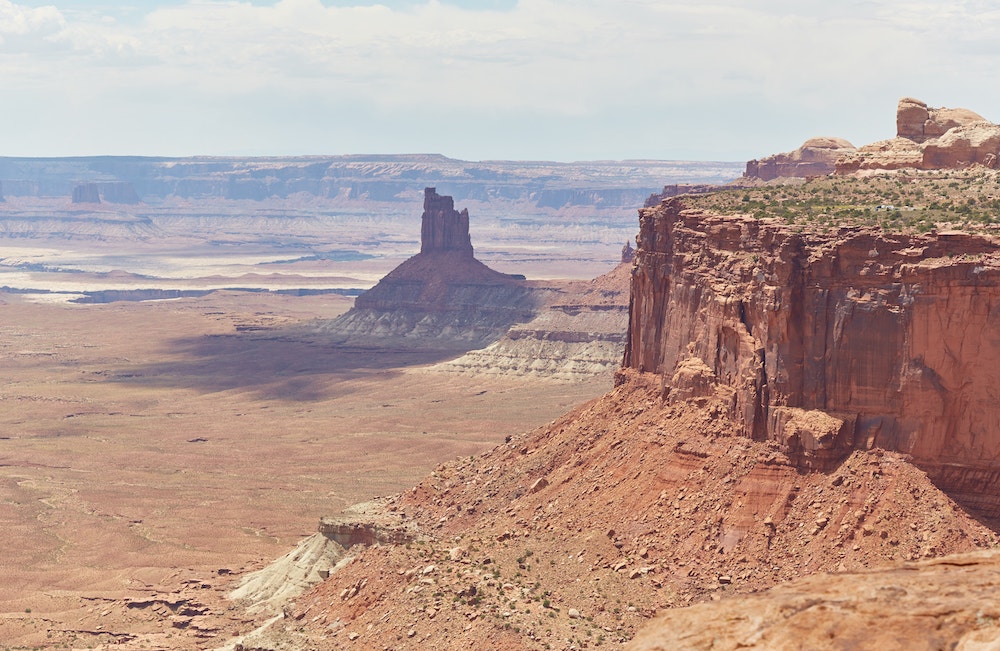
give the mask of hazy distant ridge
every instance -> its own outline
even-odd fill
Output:
[[[183,198],[263,199],[301,194],[325,198],[362,199],[377,201],[411,201],[427,186],[442,185],[458,201],[525,201],[541,207],[557,208],[569,205],[612,207],[639,206],[650,193],[660,191],[665,184],[681,182],[717,183],[731,180],[741,175],[744,163],[646,160],[616,161],[592,161],[565,163],[538,161],[462,161],[438,155],[352,155],[340,156],[270,157],[197,157],[181,158],[112,156],[49,158],[0,157],[0,181],[6,196],[68,197],[80,183],[126,182],[132,184],[142,202],[156,203],[172,197]]]

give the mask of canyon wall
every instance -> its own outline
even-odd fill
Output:
[[[723,217],[685,209],[680,199],[642,210],[632,280],[630,315],[624,366],[661,375],[669,401],[723,393],[741,433],[754,439],[778,441],[801,466],[829,468],[855,449],[881,448],[906,453],[943,488],[963,502],[991,516],[1000,516],[1000,256],[996,239],[950,232],[926,235],[888,234],[874,228],[847,228],[826,233],[798,232],[783,224],[738,216]]]

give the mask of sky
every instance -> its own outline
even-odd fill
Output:
[[[467,160],[541,160],[656,159],[741,161],[793,149],[812,136],[838,136],[859,145],[894,136],[897,99],[911,95],[933,106],[965,107],[1000,122],[1000,85],[993,82],[1000,63],[1000,3],[989,0],[480,0],[0,0],[0,156],[134,155],[263,155],[436,153]]]

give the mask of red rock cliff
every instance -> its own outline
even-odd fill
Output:
[[[633,278],[625,366],[662,375],[669,400],[723,392],[744,435],[777,441],[804,466],[827,467],[854,449],[877,447],[908,453],[945,491],[988,514],[1000,516],[1000,253],[995,239],[961,234],[893,235],[874,229],[843,229],[835,234],[799,233],[784,225],[741,217],[721,217],[684,209],[680,200],[668,200],[659,206],[642,210]]]

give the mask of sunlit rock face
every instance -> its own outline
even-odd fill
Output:
[[[1000,155],[1000,125],[993,124],[977,113],[963,108],[933,108],[914,98],[901,98],[897,106],[896,121],[896,137],[863,146],[852,152],[846,152],[836,163],[836,172],[844,174],[864,170],[927,169],[960,169],[975,165],[994,168]]]
[[[633,278],[625,366],[662,375],[667,396],[690,397],[709,386],[729,393],[732,416],[745,436],[778,441],[802,466],[828,467],[855,449],[881,448],[907,453],[942,487],[962,501],[994,516],[1000,513],[1000,255],[995,239],[962,234],[911,235],[889,234],[873,228],[852,228],[829,234],[798,232],[785,225],[741,217],[723,217],[685,209],[679,200],[672,200],[642,211]]]

